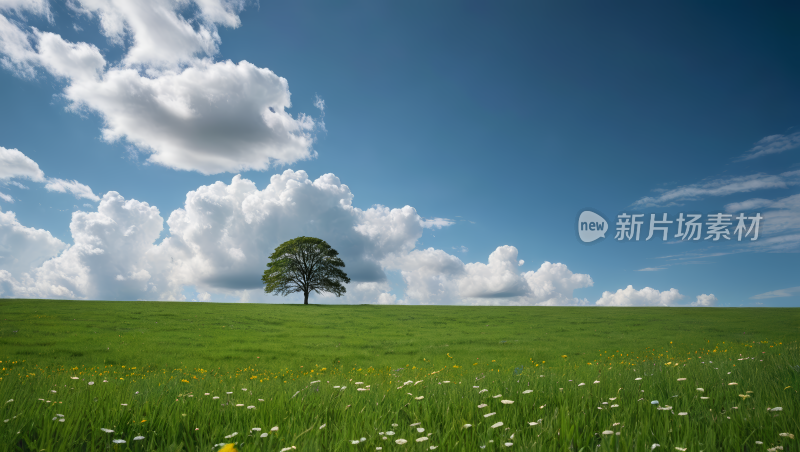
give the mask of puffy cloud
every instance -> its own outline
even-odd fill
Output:
[[[48,191],[54,191],[62,193],[66,193],[68,192],[72,194],[77,198],[84,198],[96,201],[100,201],[100,198],[94,194],[90,187],[73,180],[72,181],[55,178],[49,178],[45,186]]]
[[[102,32],[109,40],[123,46],[129,36],[132,43],[125,56],[124,63],[130,65],[162,66],[171,67],[192,62],[199,54],[211,56],[217,53],[220,39],[217,29],[218,24],[234,28],[240,25],[238,14],[243,8],[245,1],[198,0],[194,2],[176,2],[168,0],[145,0],[132,2],[128,1],[79,0],[73,4],[76,10],[99,19]],[[197,8],[193,18],[188,19],[181,14],[190,5]]]
[[[769,154],[779,153],[800,147],[800,132],[796,132],[789,135],[778,134],[765,137],[758,141],[756,145],[738,159],[740,161],[744,161],[757,158]]]
[[[391,209],[379,206],[364,210],[352,207],[350,189],[330,173],[311,182],[305,172],[287,171],[274,177],[264,190],[259,191],[251,181],[235,176],[230,185],[219,182],[188,193],[184,208],[175,210],[169,217],[170,236],[157,245],[163,221],[156,208],[135,200],[126,200],[117,193],[109,192],[101,200],[97,212],[74,212],[70,228],[75,242],[61,254],[26,274],[5,275],[5,296],[123,299],[182,299],[182,286],[197,286],[200,300],[210,300],[210,291],[239,297],[243,300],[262,300],[260,277],[274,247],[298,235],[320,236],[341,252],[353,283],[348,287],[347,302],[373,302],[391,289],[383,272],[381,260],[407,252],[421,235],[425,222],[413,208]]]
[[[589,301],[573,297],[573,290],[592,286],[593,282],[589,275],[572,273],[565,264],[545,262],[535,271],[520,273],[517,248],[508,245],[498,247],[489,257],[487,264],[479,263],[464,264],[460,259],[445,252],[431,248],[413,251],[399,259],[390,260],[389,267],[400,268],[406,287],[406,299],[424,304],[457,303],[477,305],[585,305]]]
[[[23,77],[34,77],[36,67],[42,67],[55,76],[68,80],[62,96],[70,102],[70,110],[96,112],[104,121],[102,136],[108,142],[123,140],[148,156],[148,162],[176,169],[212,174],[248,170],[264,170],[275,164],[286,164],[315,157],[312,147],[316,122],[304,113],[293,116],[286,111],[291,105],[287,81],[266,68],[259,68],[245,60],[235,64],[230,61],[214,62],[209,58],[196,58],[195,54],[214,55],[219,41],[216,25],[239,26],[238,12],[243,8],[243,1],[200,0],[194,3],[197,11],[191,23],[177,12],[189,4],[160,0],[136,2],[87,0],[72,4],[77,10],[99,18],[104,35],[124,45],[126,36],[131,35],[133,44],[128,48],[122,63],[109,65],[94,44],[67,42],[59,35],[34,29],[28,32],[0,14],[0,55],[5,66]],[[317,103],[324,115],[324,104],[319,98]]]
[[[464,264],[460,259],[443,251],[432,248],[428,248],[424,250],[414,250],[404,256],[391,259],[390,266],[400,269],[402,277],[406,285],[405,293],[406,299],[423,304],[438,304],[458,302],[458,281],[465,273]]]
[[[38,41],[37,48],[39,62],[52,74],[59,77],[75,80],[91,80],[98,81],[106,64],[105,60],[97,47],[86,43],[70,43],[62,39],[59,35],[48,32],[33,31]]]
[[[452,224],[450,220],[439,218],[430,220],[422,219],[413,207],[407,206],[400,209],[391,209],[387,207],[378,205],[364,211],[357,210],[358,220],[355,230],[369,238],[374,252],[382,258],[387,255],[400,253],[405,254],[413,249],[424,228],[439,228]]]
[[[11,288],[14,296],[23,297],[50,298],[130,299],[160,299],[171,300],[182,299],[179,286],[173,284],[170,278],[168,257],[162,254],[162,247],[153,245],[162,230],[163,220],[156,208],[135,200],[126,200],[116,192],[108,192],[103,197],[96,212],[73,212],[70,228],[74,243],[56,257],[45,261],[40,267],[12,280],[6,279],[6,286]]]
[[[660,292],[657,290],[649,287],[639,290],[635,290],[631,284],[624,289],[619,289],[614,293],[608,291],[604,291],[601,298],[594,304],[601,306],[675,306],[677,301],[683,299],[683,295],[679,293],[677,289],[671,288],[670,290]]]
[[[544,262],[538,270],[521,273],[517,248],[501,245],[490,255],[487,263],[466,263],[440,249],[414,249],[425,228],[437,228],[453,222],[444,218],[424,219],[410,205],[395,210],[379,205],[363,210],[352,206],[353,193],[333,173],[311,180],[304,171],[288,170],[273,176],[262,191],[251,181],[235,175],[230,184],[219,182],[188,192],[184,206],[172,212],[167,221],[170,236],[157,243],[164,223],[157,208],[136,200],[127,200],[114,191],[104,194],[96,212],[74,212],[70,226],[74,244],[42,265],[23,274],[4,275],[4,296],[72,298],[181,300],[184,287],[195,287],[199,300],[210,300],[213,294],[237,297],[242,301],[267,301],[260,279],[274,247],[296,236],[320,237],[339,251],[352,282],[343,300],[329,294],[315,295],[316,302],[378,303],[561,305],[585,305],[588,301],[574,298],[573,291],[594,284],[588,275],[574,274],[565,264]],[[384,271],[398,271],[406,285],[403,300],[394,295]],[[290,296],[285,301],[298,301]]]
[[[38,59],[30,43],[28,34],[24,31],[14,22],[0,14],[0,55],[0,64],[21,78],[32,78],[36,75],[36,71],[35,67]]]
[[[55,256],[67,245],[53,236],[47,230],[25,227],[19,223],[14,212],[0,212],[0,269],[8,272],[12,275],[20,275],[40,265],[46,260]]]
[[[403,300],[398,300],[396,295],[388,293],[391,289],[390,284],[386,281],[380,282],[355,282],[347,285],[347,293],[342,297],[337,299],[333,294],[325,293],[321,295],[316,295],[317,299],[323,298],[327,302],[339,302],[351,304],[404,304]],[[301,303],[303,299],[302,294],[298,294],[297,301]]]
[[[709,307],[716,306],[718,301],[716,297],[712,294],[702,294],[698,295],[696,301],[691,303],[691,306],[700,307]]]
[[[397,299],[396,295],[387,293],[381,293],[378,298],[377,304],[386,305],[392,305],[396,304],[400,305],[404,304],[408,304],[407,302],[401,299]]]
[[[52,21],[52,15],[49,8],[49,4],[47,0],[0,0],[0,11],[11,11],[20,16],[23,12],[28,12],[39,16],[43,16]]]
[[[461,296],[468,298],[501,298],[518,297],[526,294],[530,290],[527,281],[518,271],[517,248],[507,245],[498,247],[489,257],[487,265],[479,262],[464,265],[465,275],[459,282],[459,292]]]
[[[35,67],[37,56],[29,41],[29,34],[22,30],[19,24],[0,14],[0,60],[0,64],[22,78],[32,78],[36,75]],[[51,23],[53,19],[47,0],[0,0],[0,12],[14,12],[18,17],[23,18],[23,13],[29,13],[39,16],[45,16]]]
[[[586,274],[578,274],[571,272],[565,264],[544,262],[537,271],[531,271],[523,274],[531,290],[529,297],[534,304],[546,306],[569,305],[588,305],[588,300],[573,297],[573,291],[580,288],[591,287],[594,283],[590,276]]]
[[[26,178],[36,182],[45,182],[44,172],[39,167],[37,163],[25,155],[20,151],[16,149],[6,149],[0,145],[0,181],[5,181],[14,178]]]
[[[7,202],[12,203],[14,202],[14,198],[11,196],[0,192],[0,199],[2,199],[6,201]]]
[[[320,237],[339,251],[347,266],[345,270],[355,283],[386,281],[381,262],[389,256],[408,252],[422,234],[424,221],[413,208],[391,209],[381,206],[363,210],[351,206],[353,196],[348,187],[332,174],[326,174],[312,182],[304,171],[288,170],[272,177],[268,186],[259,191],[252,181],[235,176],[230,185],[218,182],[188,193],[184,207],[176,210],[169,216],[170,237],[164,241],[180,266],[175,269],[177,279],[187,283],[192,281],[204,288],[243,290],[261,287],[260,277],[273,249],[285,241],[298,236]]]
[[[800,170],[786,172],[776,175],[772,175],[761,173],[749,175],[715,179],[703,183],[687,185],[664,191],[656,197],[644,197],[633,203],[631,207],[639,207],[668,206],[684,200],[695,200],[710,196],[724,196],[736,193],[749,192],[762,189],[785,188],[800,184]]]
[[[314,120],[302,114],[295,118],[284,110],[291,106],[287,80],[264,68],[259,68],[246,61],[235,64],[229,61],[215,63],[203,62],[178,72],[168,72],[155,77],[143,76],[133,69],[111,69],[100,79],[86,78],[75,80],[65,90],[65,96],[76,110],[85,109],[99,113],[104,119],[103,139],[110,142],[124,139],[150,155],[147,161],[175,169],[196,171],[206,174],[247,170],[265,170],[273,164],[286,164],[316,156],[312,149]]]

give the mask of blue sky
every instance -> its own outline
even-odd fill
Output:
[[[345,298],[311,295],[319,303],[692,306],[800,306],[800,59],[800,7],[792,3],[718,5],[566,2],[489,4],[478,2],[189,2],[180,6],[157,0],[132,3],[0,0],[0,237],[0,293],[1,297],[296,302],[303,296],[273,297],[262,292],[259,278],[275,245],[302,234],[323,238],[341,252],[352,280]],[[691,214],[762,215],[758,239],[733,239],[709,240],[682,241],[673,222],[667,240],[646,239],[651,213],[673,220]],[[586,245],[578,239],[577,218],[587,208],[602,215],[612,230],[605,238]],[[614,240],[618,214],[645,214],[641,240]]]

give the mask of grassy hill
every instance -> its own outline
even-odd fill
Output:
[[[1,300],[0,309],[0,435],[0,449],[19,451],[219,451],[227,442],[240,451],[468,451],[481,450],[580,451],[703,450],[707,451],[800,450],[800,358],[799,309],[599,308],[404,306],[329,306],[31,300]]]
[[[0,359],[21,360],[41,366],[123,364],[131,366],[171,366],[180,362],[188,366],[233,368],[252,365],[281,368],[312,364],[331,366],[400,366],[428,361],[446,362],[448,353],[457,360],[495,360],[509,366],[535,361],[552,361],[564,355],[577,362],[589,362],[614,352],[641,357],[654,352],[687,353],[725,342],[782,341],[800,338],[800,309],[758,308],[598,308],[542,307],[377,306],[293,305],[84,301],[0,299]]]

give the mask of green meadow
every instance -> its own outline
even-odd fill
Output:
[[[798,450],[800,367],[800,309],[492,307],[283,305],[31,300],[1,300],[0,309],[0,404],[0,442],[10,450],[52,451],[93,450],[272,450],[543,450]]]

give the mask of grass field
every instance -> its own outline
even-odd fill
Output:
[[[423,306],[327,306],[25,300],[1,300],[0,305],[0,396],[3,400],[0,442],[11,450],[219,450],[224,443],[235,443],[238,450],[392,450],[497,450],[649,450],[657,443],[662,450],[798,450],[800,367],[800,309],[643,308],[523,308]]]

